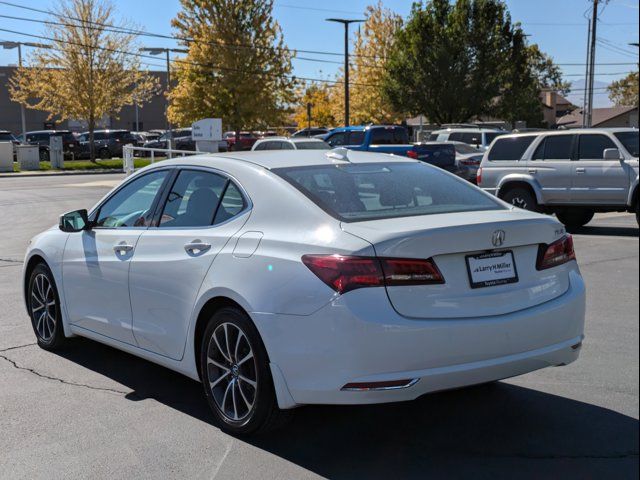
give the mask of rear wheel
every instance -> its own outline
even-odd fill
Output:
[[[40,263],[33,270],[30,276],[27,293],[29,312],[31,319],[33,329],[36,336],[38,345],[42,348],[48,350],[54,350],[60,347],[64,344],[65,340],[62,323],[59,299],[56,286],[51,271],[44,263]]]
[[[568,209],[560,211],[556,213],[557,218],[569,229],[576,229],[582,227],[588,223],[593,219],[595,213],[593,210],[576,208],[574,209]]]
[[[235,434],[246,434],[270,430],[281,424],[289,414],[278,408],[266,351],[256,328],[244,312],[234,307],[224,307],[216,312],[210,320],[204,332],[200,353],[200,373],[208,403],[222,429]]]
[[[539,211],[539,207],[535,197],[531,191],[522,187],[516,187],[507,191],[502,197],[504,201],[522,209],[533,211]]]

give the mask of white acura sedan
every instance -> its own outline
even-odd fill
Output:
[[[305,404],[364,404],[411,400],[429,392],[500,380],[549,366],[567,365],[577,359],[583,338],[586,290],[576,262],[572,239],[554,218],[514,208],[449,173],[409,158],[341,150],[327,151],[274,151],[204,155],[161,162],[134,173],[89,211],[80,210],[62,215],[58,225],[35,237],[29,245],[24,268],[24,298],[39,345],[45,349],[59,348],[67,337],[84,336],[171,368],[203,383],[206,398],[220,426],[234,433],[248,433],[274,426],[288,409]]]

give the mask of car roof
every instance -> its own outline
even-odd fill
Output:
[[[73,133],[69,130],[63,130],[40,130],[24,132],[27,134],[40,133],[48,133],[52,134],[59,133]]]
[[[633,132],[638,133],[638,129],[631,127],[609,127],[605,128],[581,128],[571,129],[549,130],[530,132],[513,133],[504,135],[498,138],[510,138],[532,136],[566,135],[592,133],[606,133],[629,132]]]
[[[432,131],[431,134],[435,134],[455,132],[472,133],[495,133],[504,132],[504,130],[494,128],[486,127],[480,127],[476,128],[472,127],[453,127],[451,128],[441,129]]]
[[[244,162],[268,169],[309,166],[328,165],[344,165],[362,163],[387,163],[391,162],[420,163],[420,161],[411,159],[407,157],[376,153],[355,151],[340,148],[331,150],[274,150],[230,152],[183,157],[154,163],[153,166],[182,165],[215,167],[217,159],[224,159]],[[339,158],[344,155],[345,161]]]

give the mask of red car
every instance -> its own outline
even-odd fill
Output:
[[[259,138],[250,132],[240,132],[240,136],[239,141],[237,146],[236,143],[236,136],[235,132],[230,131],[224,133],[224,138],[227,142],[229,151],[235,151],[250,150],[254,144]]]

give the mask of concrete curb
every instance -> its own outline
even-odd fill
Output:
[[[0,173],[0,178],[20,178],[37,177],[60,176],[87,175],[119,174],[123,174],[124,170],[114,169],[102,169],[100,170],[89,170],[67,171],[56,171],[28,172]]]

